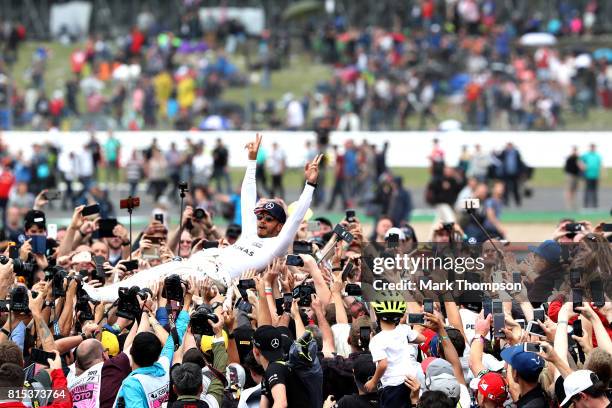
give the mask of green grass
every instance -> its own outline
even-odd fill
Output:
[[[565,186],[565,176],[561,168],[536,168],[533,179],[529,182],[532,187],[552,187],[561,188]],[[409,188],[422,188],[428,183],[430,176],[428,169],[424,168],[415,168],[406,167],[402,168],[392,168],[392,172],[403,177],[405,186]],[[284,182],[286,186],[293,186],[300,185],[303,181],[303,173],[301,169],[290,169],[285,173]],[[240,184],[244,173],[244,169],[238,168],[234,168],[231,172],[232,182],[236,185]],[[612,168],[607,168],[605,177],[601,181],[601,188],[612,188]],[[327,172],[327,186],[330,186],[332,182],[331,173]]]

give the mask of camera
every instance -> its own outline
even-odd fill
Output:
[[[443,223],[442,226],[443,229],[449,232],[452,232],[454,229],[454,222],[445,222],[447,223]]]
[[[309,307],[311,304],[311,295],[317,293],[314,287],[306,284],[302,284],[295,287],[292,293],[294,299],[299,299],[298,306],[303,307]]]
[[[179,302],[183,302],[184,294],[182,284],[187,283],[181,279],[176,273],[165,278],[164,283],[164,287],[162,293],[163,297],[169,300],[174,300]]]
[[[129,320],[136,320],[136,317],[142,312],[139,304],[138,297],[139,296],[143,298],[147,296],[146,292],[140,290],[139,286],[134,286],[130,288],[120,287],[118,291],[118,297],[117,316],[125,318]]]
[[[38,268],[38,264],[29,262],[24,262],[17,258],[13,260],[13,270],[16,275],[25,277],[29,282],[34,274]]]
[[[84,296],[78,296],[77,301],[75,307],[76,312],[80,312],[79,317],[79,322],[84,322],[90,320],[94,320],[94,316],[91,307],[89,303],[91,299],[84,292]]]
[[[580,232],[583,230],[583,225],[580,223],[567,223],[564,228],[566,231],[575,233]]]
[[[462,201],[462,205],[463,209],[467,211],[479,209],[480,207],[480,200],[477,198],[470,198]]]
[[[219,321],[217,315],[213,313],[212,307],[202,304],[204,305],[200,305],[192,315],[190,320],[191,330],[193,334],[205,335],[210,336],[214,335],[212,327],[208,321],[209,320],[215,323]]]
[[[23,286],[16,286],[11,290],[10,295],[10,299],[9,303],[11,311],[18,313],[25,314],[30,314],[28,291],[27,287]]]
[[[200,208],[196,208],[193,213],[194,218],[198,220],[201,220],[208,217],[208,215],[206,211],[204,209]]]
[[[58,266],[53,266],[48,268],[45,272],[45,281],[52,281],[52,296],[55,298],[62,297],[66,295],[66,291],[64,287],[64,280],[68,275],[67,271],[63,268]]]
[[[126,209],[131,210],[140,206],[140,198],[138,197],[131,197],[131,196],[126,199],[121,199],[120,202],[120,209]]]
[[[0,264],[5,265],[9,262],[9,258],[5,257],[7,256],[1,255],[0,256]]]
[[[189,191],[188,187],[188,183],[184,181],[182,181],[178,183],[178,189],[182,191],[183,192],[187,192]]]

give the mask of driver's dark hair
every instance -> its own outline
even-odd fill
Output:
[[[139,367],[148,367],[153,365],[158,360],[162,350],[162,345],[158,338],[153,333],[147,332],[143,332],[136,335],[130,350],[133,360]]]

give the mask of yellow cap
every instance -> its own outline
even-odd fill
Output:
[[[289,205],[287,209],[288,215],[291,216],[295,211],[297,207],[298,202],[296,201],[295,201],[290,204]],[[313,215],[313,211],[309,208],[308,208],[303,219],[303,221],[309,221],[310,219]]]
[[[201,341],[201,351],[205,353],[211,350],[214,338],[214,336],[203,335]],[[225,348],[227,349],[229,341],[228,336],[225,330],[223,330],[222,333],[224,340]]]
[[[101,334],[101,342],[104,349],[108,351],[109,356],[114,357],[120,352],[119,343],[117,336],[107,330],[103,330]]]

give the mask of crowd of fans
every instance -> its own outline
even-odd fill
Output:
[[[349,25],[341,13],[330,19],[310,19],[301,27],[302,53],[334,67],[332,79],[322,78],[316,88],[302,95],[286,94],[281,100],[249,101],[239,104],[224,101],[224,89],[253,82],[269,88],[272,71],[290,63],[290,55],[295,52],[286,22],[275,21],[258,36],[249,35],[240,21],[199,20],[196,2],[184,8],[180,27],[171,29],[149,11],[142,11],[130,33],[112,38],[92,33],[84,44],[76,48],[65,64],[72,76],[49,94],[45,90],[49,58],[55,58],[44,45],[34,50],[28,72],[12,74],[25,76],[26,88],[8,87],[6,74],[0,84],[0,107],[3,100],[10,101],[14,125],[37,129],[62,128],[84,128],[89,124],[135,130],[160,127],[180,129],[239,129],[259,124],[273,128],[316,129],[320,120],[329,120],[333,128],[344,130],[410,129],[410,117],[418,117],[418,129],[435,128],[448,116],[463,117],[463,129],[519,129],[546,130],[563,128],[569,111],[586,118],[592,106],[608,109],[612,106],[612,51],[608,48],[556,45],[557,39],[579,37],[586,42],[596,33],[599,12],[608,9],[597,0],[578,3],[560,1],[547,21],[537,12],[532,17],[492,1],[463,0],[446,2],[429,0],[409,3],[410,15],[387,29],[379,26],[359,27]],[[2,34],[7,64],[0,72],[10,67],[26,34],[22,25],[8,24]],[[239,52],[248,55],[244,73],[232,62],[232,55]],[[543,33],[545,40],[522,41],[524,35]]]
[[[611,405],[612,356],[611,299],[612,256],[609,225],[562,220],[547,241],[524,252],[493,238],[480,247],[462,245],[468,237],[456,223],[436,223],[430,244],[420,245],[412,228],[380,215],[373,240],[366,240],[364,228],[354,212],[347,211],[346,218],[335,227],[328,219],[287,207],[281,199],[246,202],[246,193],[253,194],[260,138],[248,145],[248,164],[242,188],[242,216],[249,239],[235,225],[222,232],[195,199],[188,196],[180,227],[169,228],[166,217],[155,214],[147,226],[132,237],[127,226],[99,213],[92,200],[75,208],[69,225],[51,229],[44,211],[49,202],[46,189],[36,197],[33,207],[6,222],[0,269],[0,339],[0,407],[85,406],[112,407],[334,407],[504,407],[513,404],[519,407],[606,407]],[[441,266],[416,268],[407,275],[403,266],[387,266],[377,271],[377,258],[391,260],[400,255],[456,260],[477,250],[483,268],[447,269]],[[519,289],[485,289],[462,291],[457,287],[443,289],[421,286],[416,290],[377,292],[377,281],[397,284],[405,280],[443,285],[461,274],[473,282],[515,282]],[[219,280],[210,268],[218,255],[230,250],[248,266],[262,255],[273,261],[258,270],[244,268],[231,281]],[[321,156],[317,155],[306,165],[304,190],[299,203],[308,203],[318,184]],[[159,274],[204,258],[209,262],[185,275]],[[143,275],[154,277],[145,288],[128,285]],[[110,302],[96,295],[97,291],[118,288]],[[286,239],[293,240],[289,256],[286,247],[271,249]]]

